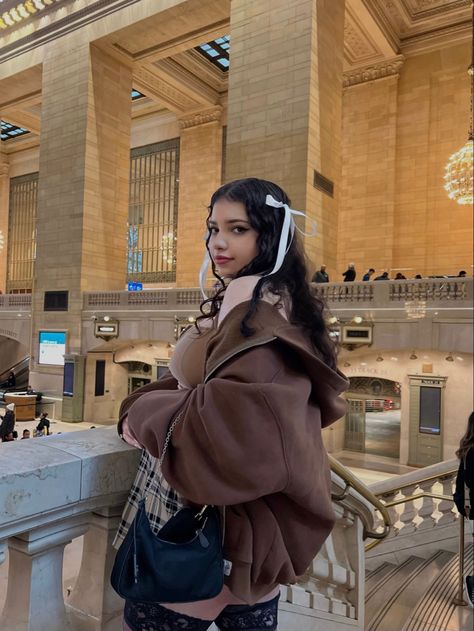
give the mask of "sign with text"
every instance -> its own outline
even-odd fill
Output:
[[[66,352],[66,332],[62,331],[39,331],[39,349],[38,364],[64,366],[64,355]]]

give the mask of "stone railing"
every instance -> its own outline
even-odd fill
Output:
[[[367,554],[368,566],[375,566],[381,562],[382,557],[394,555],[398,564],[413,554],[416,548],[416,555],[427,556],[440,549],[456,550],[457,546],[459,516],[452,499],[459,461],[452,459],[369,486],[371,490],[385,506],[389,513],[392,524],[391,532],[383,542]],[[382,517],[378,516],[378,530],[383,527]]]
[[[110,546],[120,518],[121,511],[137,467],[139,452],[121,442],[113,427],[0,444],[0,562],[8,558],[7,590],[3,612],[0,617],[0,628],[10,631],[82,631],[86,629],[105,631],[120,628],[119,618],[123,603],[108,584],[115,551]],[[337,519],[335,528],[303,578],[295,585],[283,586],[280,607],[281,628],[287,631],[312,631],[320,619],[326,629],[363,630],[364,563],[364,533],[374,529],[373,505],[333,471],[332,476],[333,494],[342,498],[333,504]],[[63,594],[63,558],[65,545],[84,534],[81,564],[69,594]]]
[[[0,296],[0,309],[4,310],[19,311],[30,311],[31,307],[31,302],[32,298],[31,294],[5,294]]]
[[[147,307],[176,311],[182,309],[192,309],[198,311],[202,300],[202,295],[199,288],[192,288],[188,289],[168,289],[156,290],[104,292],[96,292],[84,294],[83,303],[83,310],[86,311],[107,309],[108,310],[126,310],[133,309],[142,310]]]
[[[473,297],[473,278],[438,278],[434,279],[341,283],[311,284],[312,290],[330,305],[344,304],[355,306],[400,307],[400,303],[422,302],[434,307],[448,304],[454,306],[471,305]],[[149,308],[174,311],[189,310],[197,311],[202,300],[202,296],[199,288],[173,288],[130,292],[126,291],[106,291],[85,293],[83,297],[83,311],[87,312],[105,310],[141,310]],[[28,311],[31,307],[31,294],[0,294],[0,310]]]
[[[329,305],[344,303],[352,305],[362,305],[363,303],[381,308],[399,307],[401,303],[410,303],[414,301],[425,302],[431,306],[439,306],[449,301],[451,303],[472,305],[473,293],[473,278],[437,278],[436,279],[402,280],[337,283],[328,283],[312,284],[313,291],[324,299]]]

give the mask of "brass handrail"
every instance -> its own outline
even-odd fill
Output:
[[[445,495],[434,493],[427,492],[423,492],[418,494],[405,497],[389,502],[384,502],[384,505],[389,508],[398,505],[426,497],[442,500],[446,500],[453,501],[453,497]]]
[[[331,470],[345,482],[345,488],[343,492],[339,494],[332,494],[333,501],[340,501],[344,499],[351,488],[352,488],[373,505],[372,506],[381,514],[384,524],[384,529],[380,532],[369,530],[364,526],[363,536],[364,540],[370,538],[375,540],[366,546],[367,551],[376,545],[389,534],[392,525],[389,513],[385,506],[370,490],[366,485],[350,472],[350,470],[343,465],[336,459],[328,453]]]

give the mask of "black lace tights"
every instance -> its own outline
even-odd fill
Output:
[[[124,615],[125,622],[131,631],[207,631],[213,622],[192,617],[172,611],[158,604],[146,603],[134,603],[126,600]],[[272,600],[250,606],[244,605],[234,605],[226,607],[215,620],[216,626],[222,631],[275,631],[277,627],[278,602],[279,595]]]

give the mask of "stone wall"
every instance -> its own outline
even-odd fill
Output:
[[[343,185],[340,215],[337,281],[349,261],[354,261],[360,277],[367,268],[404,270],[408,278],[418,274],[456,274],[461,268],[472,274],[472,207],[459,205],[448,198],[443,186],[444,167],[450,155],[462,147],[467,139],[469,120],[469,82],[467,72],[469,61],[469,44],[465,43],[406,59],[399,75],[350,87],[345,90],[343,101]]]

